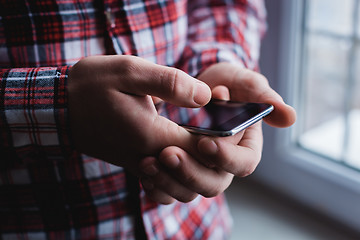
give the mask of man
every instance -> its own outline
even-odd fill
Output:
[[[261,1],[121,1],[110,0],[98,1],[76,1],[54,0],[44,1],[2,0],[0,29],[1,99],[0,127],[1,131],[0,146],[1,158],[0,189],[1,233],[3,239],[130,239],[134,238],[167,239],[220,239],[228,236],[231,223],[222,193],[229,185],[234,175],[241,177],[250,174],[256,167],[261,157],[262,142],[261,123],[256,124],[245,131],[232,137],[222,138],[200,137],[190,133],[158,114],[155,106],[158,101],[170,102],[180,106],[197,107],[207,104],[211,97],[254,102],[266,102],[274,105],[275,110],[265,121],[274,127],[288,127],[295,121],[295,114],[270,87],[263,76],[251,70],[257,67],[260,36],[264,30],[264,7]]]

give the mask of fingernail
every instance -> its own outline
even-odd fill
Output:
[[[214,140],[208,139],[203,139],[200,143],[200,151],[206,154],[211,155],[215,155],[218,151],[218,147]]]
[[[173,169],[178,167],[180,163],[180,160],[177,155],[172,155],[168,157],[163,161],[162,161],[168,168],[172,168]]]
[[[143,173],[144,173],[149,176],[155,176],[159,171],[157,167],[153,165],[150,165],[142,169]]]
[[[201,81],[198,80],[196,86],[196,88],[194,92],[193,100],[196,104],[200,105],[204,105],[205,104],[209,101],[209,96],[211,95],[206,93],[206,92],[210,93],[210,91],[209,86],[205,83]]]

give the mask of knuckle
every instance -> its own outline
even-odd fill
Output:
[[[145,188],[146,195],[151,199],[156,202],[164,205],[168,205],[174,202],[175,200],[174,198],[167,194],[156,188],[151,190],[146,190]]]
[[[246,85],[248,89],[253,89],[257,88],[258,84],[259,86],[259,80],[258,82],[257,78],[253,77],[246,77],[248,78],[244,78],[243,81],[245,85],[245,87]]]
[[[255,171],[257,164],[256,164],[253,162],[251,162],[247,167],[243,169],[244,170],[240,173],[240,177],[246,177],[250,175]]]
[[[161,84],[164,88],[168,90],[167,93],[171,96],[177,95],[178,88],[177,86],[178,82],[178,78],[179,70],[175,68],[167,67],[166,69],[165,67],[161,75]]]
[[[184,196],[180,196],[177,198],[176,199],[181,202],[186,203],[188,203],[194,200],[198,195],[199,194],[194,193],[189,195]]]
[[[269,84],[269,82],[267,78],[263,75],[259,73],[255,73],[255,78],[258,82],[262,83]]]
[[[244,83],[251,89],[258,88],[258,86],[268,85],[269,83],[267,78],[263,75],[259,73],[258,73],[248,70],[248,71],[243,79]]]
[[[215,197],[222,193],[223,191],[220,190],[220,188],[212,188],[214,189],[209,189],[209,190],[201,194],[205,197],[208,198],[210,198]]]
[[[212,186],[201,193],[201,195],[202,195],[207,198],[215,197],[222,193],[225,189],[223,188],[221,183],[219,183],[217,184],[213,186]]]
[[[171,197],[164,197],[160,199],[159,200],[158,202],[164,205],[169,205],[173,203],[174,201],[175,203],[175,199]]]
[[[119,64],[116,64],[116,68],[119,74],[127,76],[136,76],[136,75],[139,71],[139,67],[137,62],[135,61],[134,57],[130,56],[118,56],[119,62]]]
[[[225,172],[217,182],[206,191],[201,194],[202,195],[205,197],[215,197],[221,194],[228,188],[231,183],[234,176],[233,174],[226,173]]]

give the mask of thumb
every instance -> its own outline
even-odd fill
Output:
[[[173,104],[184,107],[199,107],[208,103],[211,97],[211,91],[208,85],[203,82],[192,77],[179,69],[158,65],[138,57],[131,56],[127,56],[129,61],[125,61],[126,65],[122,60],[122,68],[127,67],[126,71],[129,77],[131,77],[131,81],[120,81],[120,91],[137,95],[149,95],[158,97]]]

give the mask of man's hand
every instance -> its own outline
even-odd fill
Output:
[[[219,63],[214,65],[213,65],[204,71],[199,77],[199,79],[205,82],[213,89],[218,86],[223,86],[228,89],[231,100],[247,102],[268,103],[274,105],[274,111],[269,116],[264,119],[267,124],[274,127],[289,127],[296,121],[296,111],[290,106],[285,104],[281,96],[274,91],[269,85],[268,80],[263,75],[247,69],[235,67],[236,65],[228,63]]]
[[[139,174],[138,161],[148,155],[157,155],[162,149],[173,145],[177,146],[188,145],[192,142],[197,141],[195,137],[174,123],[158,115],[151,96],[155,96],[179,106],[190,107],[198,107],[204,105],[210,100],[211,94],[210,88],[205,84],[176,69],[157,65],[137,57],[129,56],[98,56],[83,59],[73,66],[69,74],[68,86],[69,96],[69,108],[70,120],[75,148],[81,152],[119,166],[125,167],[134,174]]]
[[[158,159],[151,157],[143,159],[141,163],[142,169],[148,170],[143,173],[142,182],[145,190],[150,197],[156,201],[167,204],[177,200],[185,202],[190,201],[199,194],[208,197],[213,197],[223,192],[230,184],[234,175],[243,177],[253,173],[261,158],[263,140],[260,122],[234,136],[221,138],[203,136],[196,141],[197,153],[185,147],[171,146],[164,149]],[[276,127],[288,127],[295,122],[296,114],[293,108],[285,104],[280,96],[270,87],[266,78],[260,74],[246,69],[239,68],[235,65],[227,63],[218,63],[205,70],[198,78],[207,83],[212,89],[214,98],[230,99],[236,101],[267,103],[274,105],[274,111],[264,120],[270,125]]]

